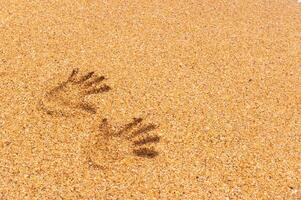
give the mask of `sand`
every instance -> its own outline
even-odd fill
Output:
[[[97,1],[93,0],[31,1],[0,1],[0,199],[193,199],[301,199],[301,6],[295,0],[264,1],[260,0],[206,1],[189,0],[171,1]]]

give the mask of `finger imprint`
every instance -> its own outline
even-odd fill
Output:
[[[68,81],[74,81],[74,77],[78,74],[79,70],[80,69],[77,68],[73,69],[73,70],[71,74],[68,79]]]
[[[93,107],[93,106],[86,103],[82,103],[78,105],[79,108],[87,112],[92,114],[96,114],[96,108]]]
[[[99,93],[107,92],[112,89],[107,85],[105,85],[99,88],[93,89],[85,92],[86,95],[98,94]]]
[[[116,133],[116,135],[121,135],[121,134],[126,132],[138,125],[138,124],[142,122],[142,118],[135,118],[132,120],[134,121],[124,126],[124,128]]]
[[[136,131],[134,131],[130,137],[131,138],[135,137],[139,135],[144,134],[153,130],[157,128],[158,127],[154,124],[148,124],[150,125],[146,125]]]
[[[85,83],[85,87],[86,85],[88,87],[94,85],[92,84],[96,84],[99,83],[105,79],[105,77],[103,76],[102,76],[95,78],[95,79]]]
[[[137,149],[133,150],[133,153],[138,156],[141,157],[149,158],[153,158],[157,156],[158,156],[159,153],[156,151],[152,149],[146,148],[139,148],[141,149]]]
[[[143,140],[134,141],[133,144],[137,146],[138,145],[143,145],[149,143],[158,143],[160,141],[160,137],[158,136],[150,136],[148,137],[141,139]]]
[[[91,78],[94,73],[95,72],[89,72],[89,73],[83,76],[77,81],[75,82],[78,83],[82,83]]]

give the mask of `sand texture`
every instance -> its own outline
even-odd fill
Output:
[[[126,0],[58,0],[52,1],[0,0],[0,200],[89,199],[182,199],[189,200],[210,199],[214,200],[251,199],[301,199],[301,5],[294,0],[233,0],[229,1],[195,0]]]

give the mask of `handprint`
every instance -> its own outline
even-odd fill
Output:
[[[107,92],[111,89],[108,85],[104,84],[100,86],[99,85],[105,80],[105,76],[97,76],[94,72],[90,72],[84,75],[79,75],[79,69],[75,68],[72,72],[68,79],[64,82],[47,92],[44,97],[39,103],[39,107],[43,110],[50,115],[68,115],[72,113],[77,110],[80,110],[88,113],[95,114],[96,112],[96,107],[93,105],[85,101],[85,97],[89,95],[102,93]]]
[[[107,119],[103,119],[99,128],[99,132],[95,135],[89,137],[85,146],[84,147],[84,153],[88,163],[90,167],[97,168],[103,168],[112,164],[118,162],[131,155],[144,158],[152,158],[157,157],[159,153],[155,150],[153,144],[160,142],[160,137],[155,134],[150,134],[150,132],[156,129],[157,125],[150,123],[151,124],[142,125],[143,118],[133,118],[132,122],[128,123],[119,130],[117,130],[108,123]]]

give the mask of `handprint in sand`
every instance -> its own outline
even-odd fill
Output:
[[[39,107],[49,115],[62,115],[64,116],[69,115],[77,111],[82,111],[88,113],[95,114],[97,109],[93,104],[88,103],[85,99],[88,95],[97,94],[108,92],[111,88],[107,85],[101,83],[105,80],[105,76],[99,76],[92,72],[82,75],[79,74],[79,69],[75,68],[72,72],[67,80],[52,89],[46,93],[44,97],[39,101]]]
[[[132,122],[129,123],[120,128],[114,128],[108,123],[107,119],[103,119],[99,127],[99,131],[95,134],[90,136],[83,147],[83,151],[87,162],[90,167],[97,168],[105,168],[128,157],[132,156],[150,159],[156,157],[159,153],[155,150],[154,145],[160,141],[160,136],[150,133],[157,128],[157,125],[151,123],[143,125],[143,118],[133,118]]]

